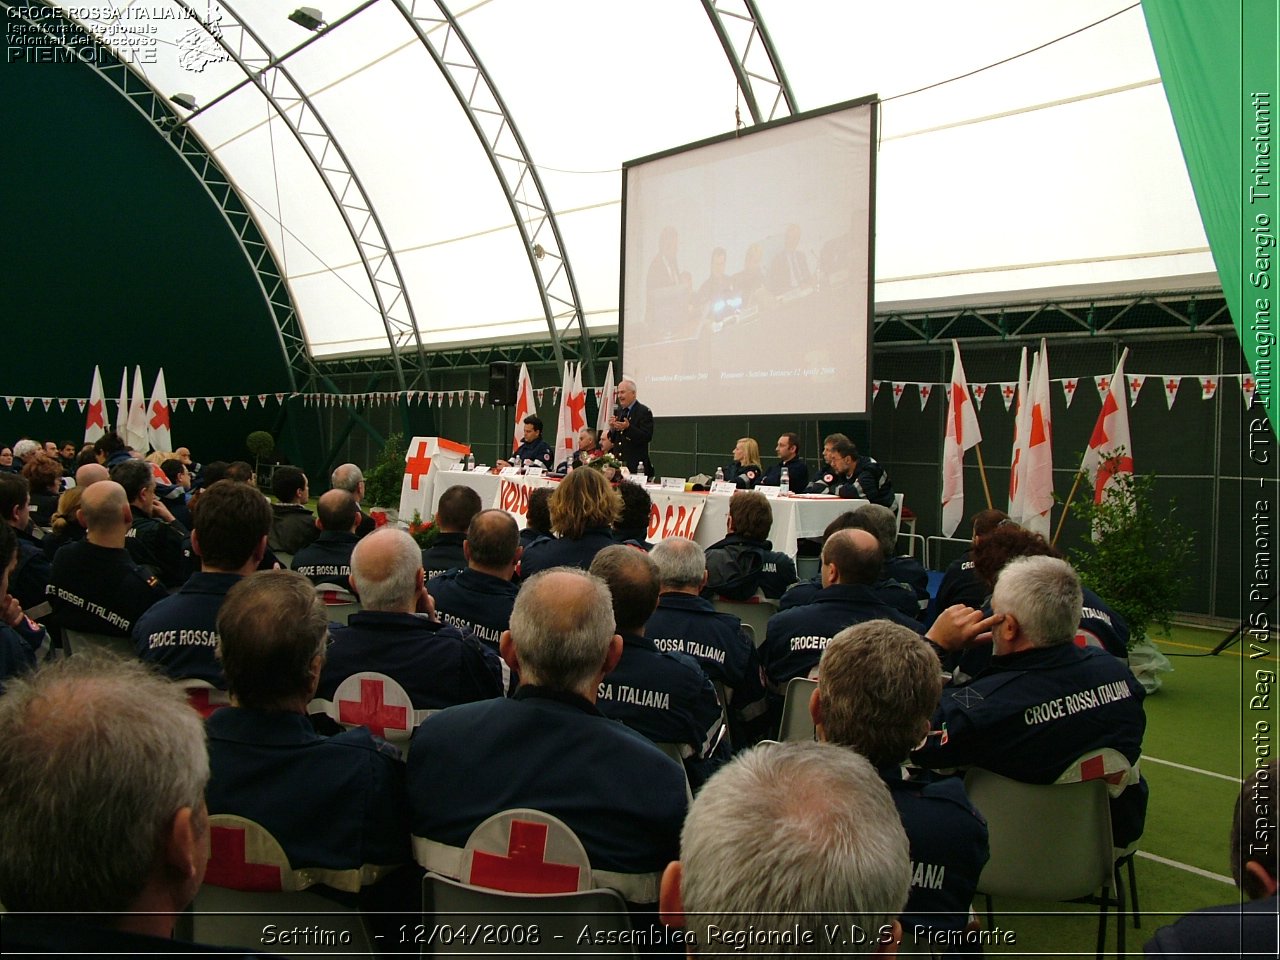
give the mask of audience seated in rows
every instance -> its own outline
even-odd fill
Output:
[[[765,690],[756,647],[751,639],[743,633],[740,619],[729,614],[718,612],[711,602],[699,596],[707,580],[705,554],[701,545],[689,539],[672,537],[658,543],[650,554],[657,568],[660,587],[657,607],[646,623],[645,635],[660,652],[684,654],[693,657],[712,681],[722,687],[733,749],[741,749],[765,737],[766,710]]]
[[[6,952],[141,955],[206,951],[171,939],[176,917],[191,903],[203,879],[209,854],[209,827],[204,794],[210,771],[203,725],[178,688],[139,664],[96,653],[78,653],[10,684],[0,702],[0,891],[7,912],[1,921]]]
[[[750,599],[759,591],[767,598],[778,599],[797,579],[795,561],[783,552],[773,550],[768,537],[773,521],[772,506],[762,493],[751,491],[736,494],[731,498],[726,523],[727,536],[708,547],[705,554],[709,580],[703,594],[709,597],[719,596],[738,601]]]
[[[611,673],[601,683],[596,707],[606,716],[618,720],[657,743],[678,745],[695,789],[729,753],[727,743],[721,748],[723,716],[715,688],[695,659],[682,653],[663,653],[644,635],[646,624],[656,608],[660,589],[657,567],[649,555],[630,546],[616,545],[603,549],[592,561],[590,572],[604,581],[609,589],[616,631],[623,639],[622,656]]]
[[[174,518],[165,505],[155,497],[156,483],[150,465],[138,460],[128,459],[111,468],[110,475],[124,490],[130,505],[132,521],[126,540],[126,547],[136,563],[154,573],[167,588],[179,587],[184,581],[182,559],[183,542],[189,531]]]
[[[360,519],[360,514],[354,497],[348,492],[335,489],[325,493],[318,499],[316,523],[320,533],[316,540],[299,550],[293,557],[291,568],[307,577],[315,585],[327,584],[337,586],[345,593],[354,590],[350,583],[351,555],[358,541],[355,531]]]
[[[936,609],[941,610],[957,603],[976,608],[984,607],[990,595],[990,587],[978,576],[974,566],[973,551],[981,540],[1010,518],[1002,510],[988,509],[979,512],[973,516],[971,546],[958,558],[950,564],[944,573],[936,595]]]
[[[492,509],[479,512],[471,520],[463,547],[468,567],[449,571],[430,580],[427,587],[440,619],[474,635],[493,651],[498,652],[501,634],[508,629],[511,612],[519,588],[512,582],[522,551],[517,526],[514,517],[502,510]]]
[[[56,512],[63,474],[62,467],[58,460],[39,451],[22,468],[21,475],[28,481],[31,504],[30,514],[32,523],[36,526],[47,529],[51,526],[53,514]]]
[[[819,684],[809,705],[819,739],[846,746],[869,760],[889,789],[910,843],[912,885],[902,920],[906,938],[927,944],[929,930],[961,931],[966,927],[978,879],[989,856],[987,822],[968,800],[963,780],[904,765],[911,751],[926,736],[943,687],[936,653],[911,629],[879,619],[849,627],[835,636],[822,654]]]
[[[654,547],[648,540],[648,531],[652,509],[652,499],[643,485],[632,483],[620,483],[617,489],[622,501],[622,507],[618,518],[614,523],[614,537],[617,543],[627,543],[648,551]]]
[[[34,668],[38,658],[43,656],[48,646],[48,635],[44,629],[26,617],[23,607],[8,591],[10,577],[16,567],[18,558],[18,540],[12,528],[0,523],[0,694],[10,678]]]
[[[303,471],[293,466],[277,467],[272,477],[272,491],[278,502],[271,505],[273,517],[269,539],[269,548],[274,552],[295,554],[318,538],[320,532],[315,526],[313,513],[306,505],[310,498],[309,480]]]
[[[175,679],[196,679],[225,690],[226,681],[216,655],[218,641],[217,618],[231,588],[260,567],[271,522],[271,510],[265,498],[249,485],[223,479],[204,491],[195,511],[192,547],[201,560],[201,571],[192,574],[177,592],[154,605],[134,626],[133,639],[139,656]]]
[[[24,609],[34,609],[44,602],[51,569],[50,563],[33,533],[30,518],[29,484],[24,477],[13,473],[0,473],[0,519],[13,530],[18,542],[16,566],[9,579],[9,591]]]
[[[661,916],[669,924],[690,931],[689,955],[785,955],[799,953],[893,953],[902,934],[899,916],[908,898],[910,875],[908,840],[887,789],[868,761],[845,747],[808,742],[762,744],[739,756],[710,779],[694,801],[681,831],[679,860],[666,868],[662,881]]]
[[[615,633],[610,591],[600,579],[577,569],[561,567],[526,579],[514,605],[510,629],[501,636],[502,655],[521,683],[514,696],[456,706],[431,716],[415,732],[408,759],[408,780],[412,809],[415,858],[423,867],[453,878],[461,877],[463,850],[473,830],[492,814],[515,808],[532,808],[561,819],[582,841],[597,884],[617,890],[634,904],[656,904],[661,871],[678,856],[680,828],[686,814],[686,780],[680,766],[639,733],[602,715],[596,705],[599,687],[623,656],[623,638]],[[575,469],[571,477],[595,472]]]
[[[484,508],[478,493],[470,488],[459,484],[448,487],[441,496],[435,516],[437,535],[432,545],[422,551],[422,563],[429,579],[451,570],[466,568],[467,562],[463,547],[468,527],[473,517]]]
[[[331,475],[330,484],[333,489],[343,490],[351,494],[360,510],[358,524],[355,531],[357,537],[362,538],[373,531],[377,525],[373,517],[363,512],[361,505],[365,495],[365,482],[362,470],[355,463],[345,463],[336,468]]]
[[[521,576],[528,577],[555,566],[575,566],[586,570],[598,552],[615,543],[612,528],[623,510],[621,497],[598,470],[588,468],[571,471],[561,482],[548,501],[552,529],[557,538],[535,541],[527,546],[521,562]]]
[[[47,596],[53,608],[55,622],[62,628],[116,637],[128,637],[144,612],[169,595],[153,572],[139,566],[126,549],[127,537],[133,518],[125,490],[116,481],[104,480],[82,489],[79,513],[87,528],[86,537],[66,544],[53,555]]]
[[[549,538],[553,536],[551,523],[549,503],[553,491],[548,487],[537,487],[530,491],[525,520],[525,525],[520,531],[520,546],[526,548],[537,539],[545,537]]]
[[[928,573],[915,557],[896,554],[897,520],[890,508],[876,504],[870,504],[854,512],[848,523],[850,528],[868,530],[880,543],[883,559],[882,575],[876,586],[876,591],[886,603],[903,610],[904,600],[898,596],[906,592],[914,609],[908,611],[918,620],[923,620],[929,602]]]
[[[415,712],[436,710],[455,704],[501,696],[504,689],[502,665],[497,655],[471,635],[436,619],[434,607],[425,586],[421,549],[405,531],[384,527],[360,541],[352,555],[352,580],[361,598],[362,610],[351,615],[347,625],[330,624],[330,646],[315,696],[332,704],[343,681],[357,674],[374,673],[389,677],[405,691]],[[405,715],[403,729],[413,729]],[[359,703],[352,702],[352,710],[359,712]]]

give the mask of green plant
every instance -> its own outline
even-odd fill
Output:
[[[1194,535],[1176,519],[1176,507],[1171,501],[1166,508],[1157,503],[1155,494],[1156,476],[1118,471],[1122,450],[1101,463],[1100,473],[1114,472],[1114,478],[1101,503],[1086,502],[1079,507],[1080,515],[1089,522],[1093,538],[1070,550],[1071,559],[1084,582],[1122,615],[1130,628],[1130,647],[1146,639],[1151,624],[1169,631],[1173,611],[1187,577]],[[1086,476],[1082,482],[1086,490],[1091,486]]]
[[[399,508],[401,490],[405,467],[405,449],[403,437],[398,433],[389,435],[375,464],[365,474],[365,495],[364,502],[372,506]]]
[[[274,438],[268,431],[252,431],[246,438],[246,447],[254,457],[255,474],[257,473],[262,459],[269,456],[273,452],[275,443]]]
[[[423,550],[433,545],[439,533],[437,526],[431,521],[424,522],[419,511],[415,510],[408,531],[411,536]]]

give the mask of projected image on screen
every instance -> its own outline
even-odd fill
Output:
[[[660,416],[866,413],[868,400],[869,322],[874,104],[864,103],[668,155],[636,161],[624,166],[623,282],[621,332],[623,365],[646,403]]]

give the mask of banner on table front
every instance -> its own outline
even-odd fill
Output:
[[[669,537],[693,538],[703,512],[706,497],[649,488],[652,504],[646,538],[653,544]],[[492,507],[504,510],[513,516],[521,528],[525,526],[530,492],[538,487],[552,485],[555,481],[534,477],[502,477],[499,482]]]

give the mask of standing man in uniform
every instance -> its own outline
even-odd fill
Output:
[[[625,464],[630,472],[637,473],[639,464],[644,462],[647,474],[654,473],[649,454],[649,445],[653,437],[654,423],[652,411],[636,399],[636,383],[625,377],[617,386],[617,404],[609,421],[609,437],[613,445],[613,454]]]

